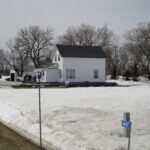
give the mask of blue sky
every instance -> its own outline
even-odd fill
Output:
[[[125,32],[136,26],[137,23],[142,22],[146,22],[150,21],[150,0],[0,0],[0,47],[4,47],[6,41],[14,37],[19,29],[23,27],[35,24],[40,26],[44,28],[49,27],[54,27],[55,35],[59,35],[65,32],[68,26],[74,25],[78,25],[82,23],[85,23],[93,25],[97,27],[101,27],[105,24],[107,24],[109,28],[113,30],[118,36],[122,36]]]

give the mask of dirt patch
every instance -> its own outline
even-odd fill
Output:
[[[23,137],[18,134],[11,129],[7,127],[1,123],[0,124],[0,150],[40,150],[40,148],[36,145],[30,142],[30,141]]]

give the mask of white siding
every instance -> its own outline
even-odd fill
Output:
[[[46,82],[45,72],[47,72],[45,70],[41,69],[37,69],[35,72],[36,78],[37,83],[39,81],[38,76],[39,71],[41,73],[41,77],[40,81],[42,82]],[[43,75],[44,72],[44,77]]]
[[[58,76],[59,74],[58,69],[47,69],[46,72],[46,76],[45,74],[46,78],[46,82],[58,82]]]
[[[41,77],[40,81],[43,82],[58,82],[58,77],[59,73],[58,75],[58,69],[40,69],[42,70],[38,70],[36,73],[36,81],[38,81],[37,75],[38,77],[38,72],[41,72]]]
[[[103,58],[99,59],[101,58],[63,58],[63,82],[69,81],[70,82],[82,82],[86,81],[93,82],[104,82],[105,80],[105,59]],[[75,79],[66,79],[66,70],[69,69],[75,69]],[[99,70],[99,75],[98,79],[94,79],[94,70]]]
[[[61,56],[58,50],[57,49],[53,58],[53,63],[57,63],[58,64],[58,68],[60,72],[61,71],[63,72],[63,59],[65,58],[61,57]],[[62,72],[62,78],[59,78],[58,80],[59,82],[63,82],[63,77],[64,79],[63,74]],[[55,55],[57,57],[57,61],[55,61]],[[58,56],[60,56],[60,61],[58,61]],[[59,72],[58,72],[58,73],[59,73]]]

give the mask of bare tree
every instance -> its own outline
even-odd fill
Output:
[[[68,28],[65,34],[61,35],[58,39],[58,43],[60,44],[71,45],[76,45],[93,46],[101,46],[104,50],[106,52],[107,56],[110,59],[107,59],[107,73],[110,73],[111,67],[111,63],[113,60],[113,55],[115,55],[115,51],[117,44],[117,38],[115,34],[109,29],[108,29],[107,25],[102,26],[104,27],[99,28],[95,28],[94,26],[83,24],[79,25],[81,26],[73,27],[73,26]]]
[[[6,65],[5,52],[3,49],[0,49],[0,73],[2,73],[2,75],[5,71]]]
[[[126,45],[128,45],[128,47],[129,51],[133,54],[131,55],[134,56],[134,61],[136,61],[136,63],[142,63],[140,64],[144,65],[143,61],[147,62],[146,63],[146,71],[147,69],[146,73],[150,75],[150,23],[141,23],[137,25],[137,27],[129,31],[126,35]]]
[[[73,45],[80,45],[95,46],[110,47],[114,42],[116,39],[116,37],[112,31],[108,29],[108,27],[106,25],[101,28],[95,28],[94,26],[83,24],[79,25],[81,26],[73,27],[73,26],[68,28],[65,34],[60,36],[58,40],[59,45],[60,44]]]
[[[7,57],[6,58],[7,62],[11,69],[15,70],[17,72],[18,76],[22,76],[24,72],[24,68],[27,62],[27,53],[25,53],[24,48],[23,50],[21,46],[20,48],[20,46],[17,42],[17,40],[13,40],[15,41],[9,41],[7,44],[8,47],[10,51],[7,53]]]
[[[76,29],[76,37],[75,35],[76,43],[79,45],[97,45],[97,40],[99,35],[98,34],[99,31],[93,26],[89,25],[82,24],[77,28]]]
[[[69,27],[64,35],[59,36],[58,38],[58,42],[59,44],[70,45],[76,45],[77,44],[76,37],[76,29],[73,27]]]
[[[130,60],[130,55],[128,51],[125,46],[121,46],[123,47],[120,47],[119,52],[119,66],[120,74],[123,74],[124,70],[128,69]]]
[[[44,63],[45,64],[46,57],[49,53],[50,49],[51,44],[52,46],[53,35],[53,31],[52,29],[48,29],[44,30],[42,29],[38,26],[29,26],[31,27],[21,29],[18,33],[17,35],[16,42],[17,42],[19,47],[28,55],[33,62],[36,69],[37,68],[41,67]]]

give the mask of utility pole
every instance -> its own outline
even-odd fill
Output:
[[[42,150],[42,132],[41,119],[41,93],[40,82],[41,76],[41,72],[38,72],[38,76],[39,90],[39,124],[40,138],[40,149]]]

